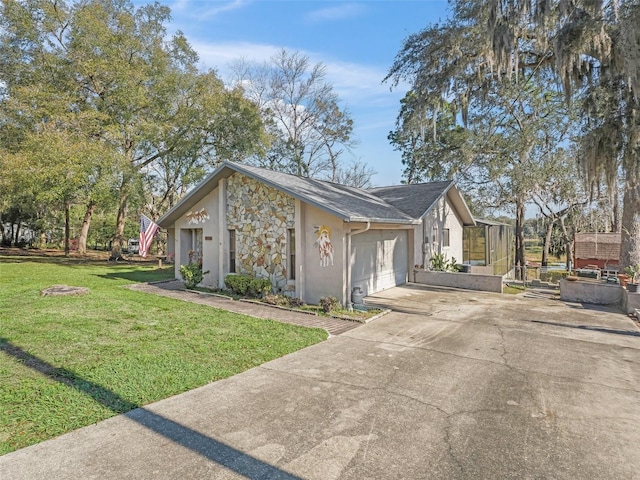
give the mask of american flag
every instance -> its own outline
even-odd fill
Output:
[[[140,221],[140,238],[139,253],[142,257],[146,257],[154,236],[157,232],[159,226],[143,214]]]

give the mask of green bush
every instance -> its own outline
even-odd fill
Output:
[[[246,276],[238,275],[234,274],[230,274],[225,277],[225,286],[232,291],[237,294],[242,295],[246,295],[248,290],[249,284],[251,278]]]
[[[249,285],[248,294],[255,297],[260,297],[272,291],[272,285],[269,279],[263,278],[255,278],[250,281]]]
[[[192,289],[196,287],[202,280],[204,275],[210,272],[203,272],[200,263],[191,263],[180,266],[180,272],[183,280],[187,289]]]
[[[457,263],[457,262],[454,256],[450,261],[446,259],[445,254],[441,253],[435,253],[430,260],[430,271],[440,271],[459,272],[461,268]]]
[[[232,291],[237,294],[245,296],[260,297],[272,291],[272,283],[267,279],[261,279],[243,275],[230,274],[225,277],[225,286]]]

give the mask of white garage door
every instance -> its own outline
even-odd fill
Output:
[[[361,286],[365,296],[389,288],[406,283],[408,271],[408,236],[406,230],[371,230],[352,237],[352,249],[355,259],[351,275],[352,287]]]

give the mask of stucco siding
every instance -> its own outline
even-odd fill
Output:
[[[180,269],[181,265],[187,264],[191,261],[202,261],[203,271],[209,272],[204,275],[202,284],[214,288],[218,286],[218,224],[219,220],[218,209],[218,189],[216,188],[184,215],[176,221],[174,229],[174,261],[176,278],[181,278]]]
[[[455,259],[457,263],[461,263],[463,256],[463,224],[450,203],[446,197],[441,197],[433,208],[422,218],[423,224],[420,232],[423,242],[416,242],[415,254],[417,258],[423,259],[421,263],[428,268],[431,257],[435,254],[442,253],[449,260]],[[449,233],[449,246],[443,245],[444,233],[446,229]]]
[[[345,270],[344,259],[345,232],[341,220],[312,206],[305,204],[303,209],[304,215],[304,239],[302,243],[304,251],[297,253],[304,263],[305,289],[304,301],[311,304],[318,303],[321,297],[328,296],[334,296],[342,302],[347,302],[343,297],[344,274]]]

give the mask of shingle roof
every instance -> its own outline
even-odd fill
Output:
[[[262,180],[266,183],[291,195],[341,217],[346,221],[387,221],[397,223],[413,223],[416,218],[399,209],[378,196],[360,189],[343,185],[284,173],[251,166],[233,164],[236,170]]]
[[[224,162],[202,182],[192,190],[157,221],[162,228],[168,228],[181,216],[212,191],[217,185],[221,179],[226,178],[235,172],[243,174],[273,187],[342,219],[347,222],[364,222],[368,221],[384,223],[414,224],[419,223],[418,218],[410,215],[370,192],[355,188],[329,182],[312,179],[247,165],[228,162]]]
[[[504,226],[502,225],[511,226],[507,223],[501,222],[493,220],[487,219],[485,219],[475,218],[476,223],[480,225],[491,226]]]
[[[420,218],[454,183],[450,181],[428,183],[392,186],[369,189],[368,191],[384,200],[395,207],[414,218]]]
[[[474,220],[467,206],[453,182],[449,181],[375,188],[364,190],[335,183],[297,176],[253,166],[223,161],[221,165],[158,220],[158,224],[164,228],[168,228],[181,216],[212,191],[222,178],[227,178],[236,171],[262,182],[342,219],[347,222],[367,222],[409,224],[417,224],[422,216],[429,211],[440,197],[446,194],[454,206],[465,225],[475,225]]]
[[[575,243],[590,242],[604,244],[606,243],[611,244],[621,244],[621,233],[617,233],[613,232],[609,233],[583,232],[575,234]]]

